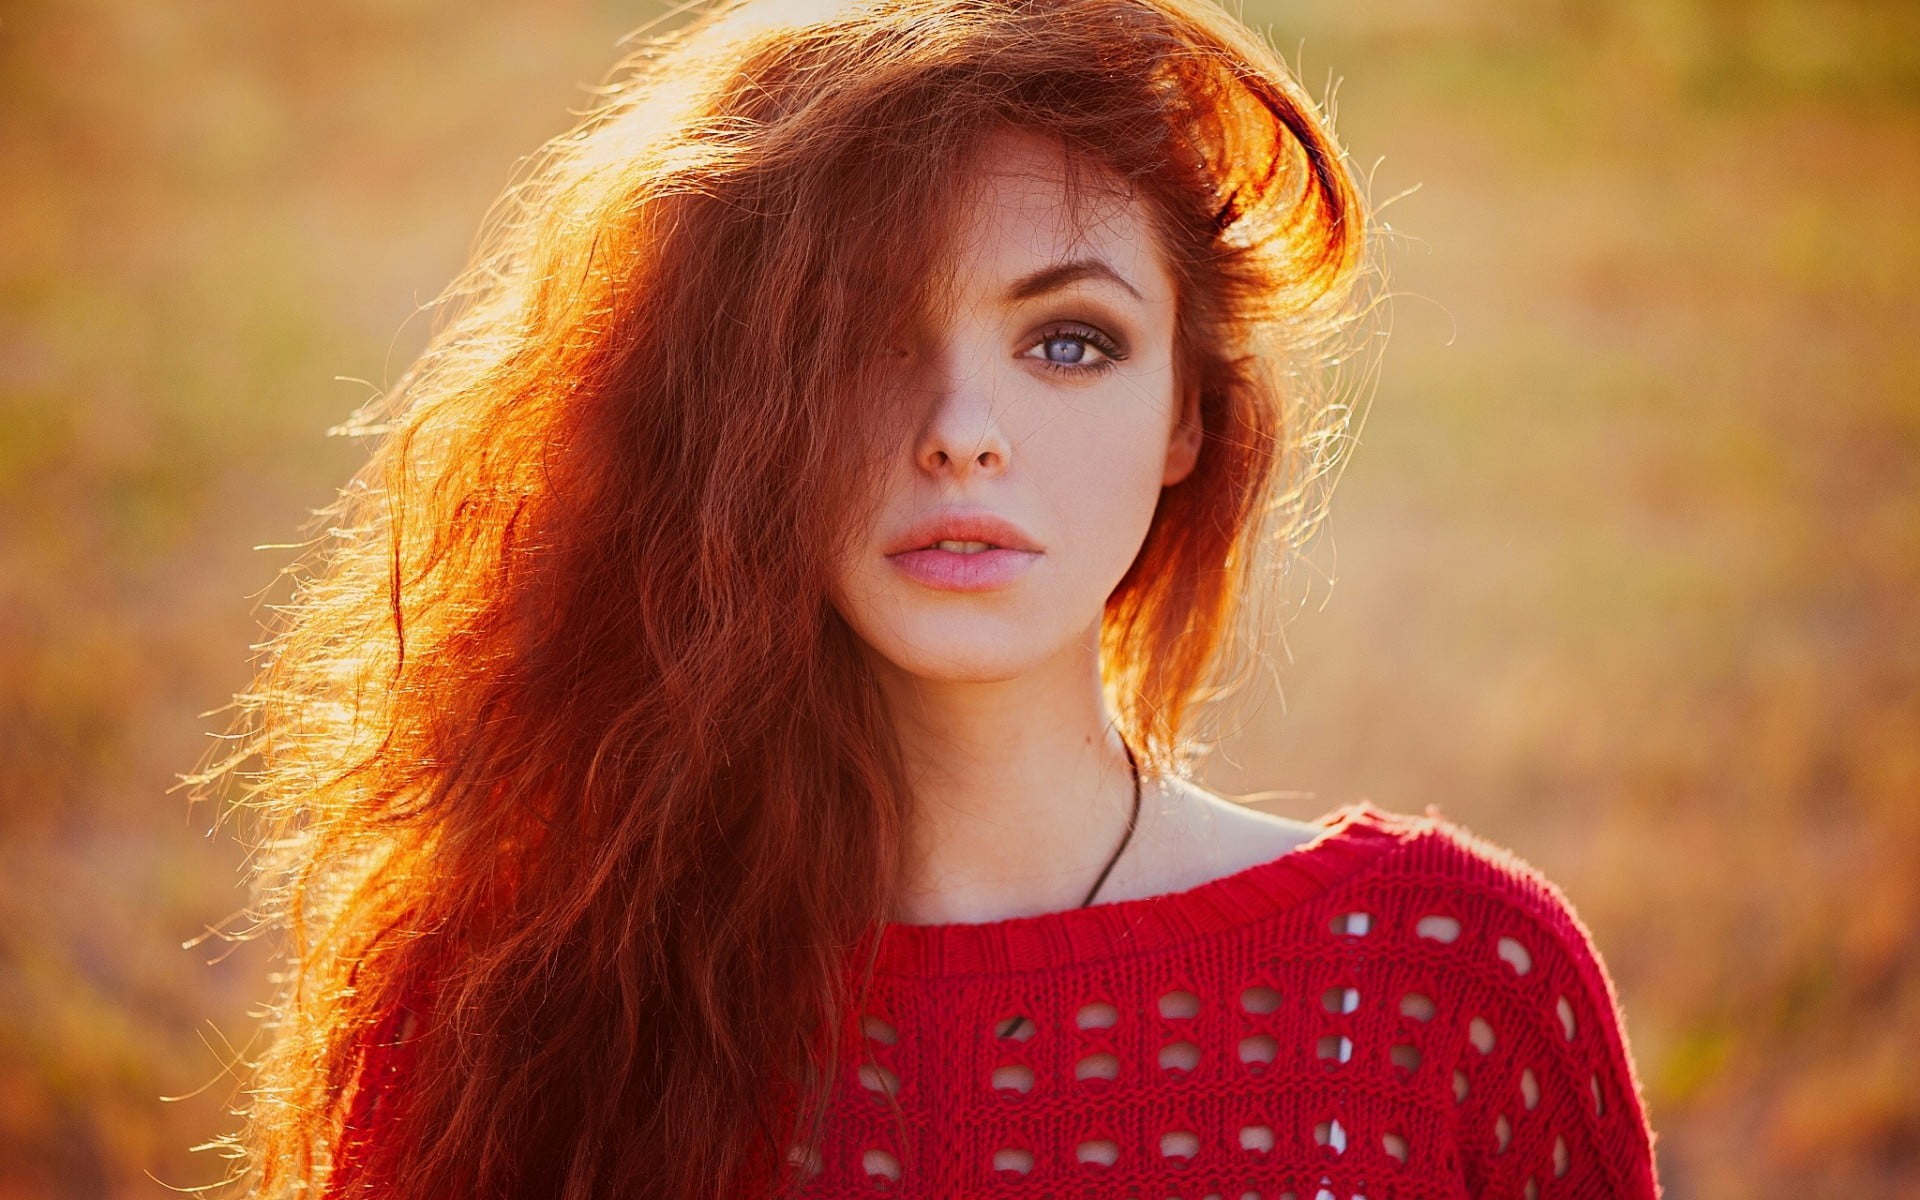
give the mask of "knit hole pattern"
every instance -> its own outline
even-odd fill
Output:
[[[1581,1165],[1572,1131],[1563,1126],[1571,1104],[1599,1119],[1609,1113],[1612,1078],[1581,1056],[1584,1010],[1562,960],[1546,954],[1537,930],[1489,928],[1459,909],[1382,918],[1376,910],[1348,906],[1318,918],[1317,929],[1337,951],[1322,959],[1268,960],[1249,979],[1168,978],[1052,1000],[1032,992],[1000,1009],[988,1026],[985,1089],[1004,1115],[988,1116],[990,1169],[1021,1196],[1070,1192],[1109,1174],[1114,1187],[1154,1177],[1191,1180],[1159,1194],[1193,1200],[1366,1199],[1353,1185],[1372,1177],[1393,1194],[1463,1154],[1450,1139],[1429,1145],[1418,1127],[1345,1103],[1349,1088],[1400,1087],[1447,1097],[1475,1123],[1459,1126],[1462,1138],[1474,1137],[1512,1196],[1548,1196]],[[1216,1085],[1278,1073],[1297,1088],[1312,1068],[1328,1077],[1331,1091],[1296,1093],[1294,1125],[1259,1118],[1274,1106],[1236,1102],[1219,1118]],[[871,1013],[861,1020],[872,1055],[858,1070],[859,1085],[877,1098],[900,1096],[899,1029]],[[839,1160],[860,1171],[869,1191],[927,1195],[895,1149],[874,1138]],[[1327,1177],[1290,1190],[1219,1186],[1234,1172],[1302,1170],[1307,1151]],[[1449,981],[1475,959],[1482,978],[1506,980],[1497,994],[1456,992]],[[1184,1097],[1165,1107],[1153,1098],[1143,1123],[1130,1097],[1140,1090]],[[1414,963],[1414,970],[1370,975],[1377,961]],[[1061,1130],[1062,1112],[1078,1114],[1070,1132]],[[1081,1095],[1101,1107],[1078,1110]],[[1566,1082],[1569,1061],[1583,1069]],[[817,1158],[801,1164],[817,1175]]]
[[[1000,946],[971,936],[950,966],[928,954],[926,973],[883,976],[849,1046],[847,1112],[827,1123],[818,1149],[792,1147],[787,1160],[813,1200],[893,1193],[905,1200],[957,1195],[1014,1199],[1087,1195],[1214,1200],[1361,1200],[1443,1193],[1437,1180],[1465,1180],[1467,1194],[1511,1197],[1644,1196],[1620,1163],[1643,1151],[1635,1100],[1595,972],[1571,927],[1531,890],[1520,906],[1499,878],[1488,873],[1441,887],[1422,877],[1373,880],[1338,897],[1183,935],[1135,955],[1121,943],[1142,925],[1131,918],[1098,936],[1113,946],[1047,945],[1052,925],[1018,926],[1021,958],[994,957]],[[1075,952],[1058,964],[1045,960],[1049,949]]]

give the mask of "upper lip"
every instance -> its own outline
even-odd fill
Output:
[[[886,552],[890,555],[925,549],[943,540],[984,542],[994,547],[1036,552],[1040,549],[1026,533],[1014,524],[992,513],[979,510],[945,509],[930,513],[916,521],[890,545]]]

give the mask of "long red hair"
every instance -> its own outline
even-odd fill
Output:
[[[750,1179],[783,1189],[789,1149],[818,1135],[873,933],[890,916],[910,805],[886,710],[828,596],[830,562],[871,510],[875,434],[908,419],[877,368],[886,338],[923,313],[968,149],[999,124],[1034,131],[1127,180],[1147,198],[1178,290],[1177,387],[1197,391],[1205,438],[1196,470],[1164,493],[1142,551],[1106,605],[1102,669],[1116,715],[1145,767],[1182,770],[1195,709],[1229,682],[1231,633],[1275,561],[1317,522],[1354,413],[1321,367],[1352,347],[1369,226],[1355,178],[1319,110],[1264,41],[1208,0],[881,0],[840,4],[758,1],[707,8],[680,32],[652,37],[614,68],[596,110],[543,149],[491,214],[472,264],[446,292],[429,350],[349,427],[374,439],[369,461],[331,507],[241,710],[238,750],[192,779],[244,778],[259,926],[285,934],[285,960],[242,1134],[227,1138],[254,1196],[283,1196],[323,1183],[372,1028],[430,988],[434,1006],[379,1150],[382,1197],[724,1197]]]

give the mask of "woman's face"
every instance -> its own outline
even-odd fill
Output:
[[[882,448],[885,464],[877,521],[837,572],[835,605],[866,644],[898,669],[927,681],[982,682],[1014,678],[1063,653],[1094,651],[1103,605],[1141,548],[1162,489],[1192,471],[1200,440],[1197,413],[1176,411],[1172,357],[1176,299],[1142,200],[1127,198],[1118,179],[1083,209],[1084,227],[1069,228],[1061,148],[1032,135],[1007,130],[983,143],[952,246],[954,273],[944,309],[934,314],[915,345],[877,349],[896,356],[917,417],[904,444]]]

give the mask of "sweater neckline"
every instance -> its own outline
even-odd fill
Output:
[[[1098,961],[1157,949],[1259,919],[1289,907],[1357,869],[1408,836],[1407,820],[1361,799],[1333,809],[1310,821],[1320,832],[1274,858],[1176,892],[1100,903],[1091,906],[979,923],[882,924],[875,974],[900,977],[930,977],[1010,973]]]

